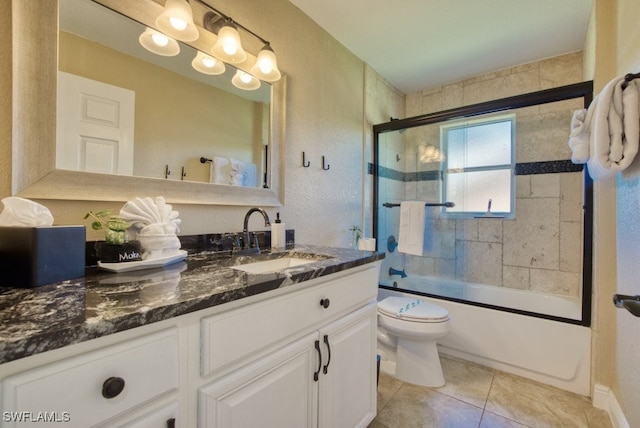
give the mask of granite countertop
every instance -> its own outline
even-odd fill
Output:
[[[175,317],[284,287],[292,287],[299,283],[383,259],[385,254],[371,252],[315,246],[296,245],[284,251],[263,254],[256,256],[234,256],[212,252],[205,252],[187,255],[186,260],[160,268],[118,273],[107,272],[96,268],[88,268],[85,277],[30,289],[0,287],[0,364],[43,352]],[[314,258],[313,262],[278,272],[263,274],[250,274],[231,268],[241,264],[285,256],[291,253],[300,258]],[[317,254],[326,258],[316,261]]]

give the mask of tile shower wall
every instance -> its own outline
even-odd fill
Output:
[[[432,232],[426,237],[424,256],[404,256],[397,253],[388,254],[385,264],[418,275],[440,276],[480,283],[571,296],[580,296],[582,281],[582,171],[567,161],[571,154],[566,142],[572,111],[581,107],[581,102],[572,100],[516,110],[516,216],[513,220],[493,219],[458,220],[438,218],[438,208],[431,208],[427,223]],[[407,99],[408,117],[581,81],[581,54],[571,54],[506,70],[409,95]],[[439,125],[433,125],[384,134],[380,164],[390,170],[380,174],[380,202],[399,202],[405,200],[439,201],[440,182],[436,173],[439,168]],[[399,208],[380,208],[381,237],[385,239],[388,235],[398,231]]]

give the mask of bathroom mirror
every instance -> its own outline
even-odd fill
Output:
[[[58,1],[54,5],[36,8],[22,7],[14,17],[14,36],[21,49],[14,51],[14,65],[26,73],[16,73],[15,83],[19,90],[14,105],[23,125],[28,116],[33,116],[33,126],[16,133],[13,161],[13,193],[26,197],[43,199],[124,201],[141,194],[162,194],[173,203],[277,206],[281,204],[282,174],[278,173],[284,125],[284,112],[286,77],[271,85],[262,84],[266,92],[248,94],[250,98],[248,102],[262,107],[253,108],[265,119],[252,125],[260,135],[257,142],[253,140],[251,149],[259,171],[255,187],[242,187],[208,183],[209,165],[200,163],[200,157],[210,158],[220,156],[239,158],[244,154],[219,148],[202,146],[186,149],[183,141],[175,141],[178,152],[170,153],[167,146],[146,149],[148,153],[156,153],[155,165],[148,171],[141,173],[142,177],[83,172],[56,168],[55,157],[55,133],[56,112],[49,109],[56,104],[57,46],[55,40],[67,38],[64,34],[58,35],[58,28],[47,16],[58,16]],[[130,14],[139,23],[149,25],[161,11],[162,5],[150,0],[125,5],[121,2],[99,1],[110,8],[120,7],[128,9],[117,12]],[[44,84],[34,87],[28,73],[37,73]],[[199,105],[192,105],[191,112],[199,113]],[[211,45],[213,40],[198,40],[204,45]],[[196,52],[193,48],[183,45],[183,51],[187,51]],[[172,174],[165,178],[165,164]],[[187,176],[182,178],[181,167],[185,167]],[[180,153],[189,157],[175,161]],[[188,80],[202,79],[195,73]],[[158,118],[158,123],[165,123],[167,118]],[[238,123],[247,124],[246,119],[238,119]],[[185,124],[172,125],[179,130]],[[150,161],[144,160],[141,165],[150,165]],[[206,48],[196,45],[200,51]],[[15,124],[19,117],[14,117]]]

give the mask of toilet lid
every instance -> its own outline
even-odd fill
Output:
[[[420,322],[439,322],[448,320],[448,311],[444,308],[426,301],[420,299],[416,299],[405,297],[387,297],[376,305],[379,311],[386,315],[401,319]]]

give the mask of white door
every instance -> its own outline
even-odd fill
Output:
[[[312,378],[318,364],[318,359],[314,344],[318,334],[313,334],[295,342],[244,367],[204,387],[199,390],[199,427],[214,428],[248,428],[263,427],[292,428],[315,428],[317,424],[317,383]]]
[[[135,92],[130,90],[107,84],[64,72],[58,72],[56,168],[60,169],[124,175],[133,175],[134,122]]]
[[[377,319],[376,304],[373,303],[320,330],[320,338],[323,343],[323,369],[320,379],[319,406],[319,428],[343,428],[366,427],[376,415],[377,397],[376,374],[376,347]]]

